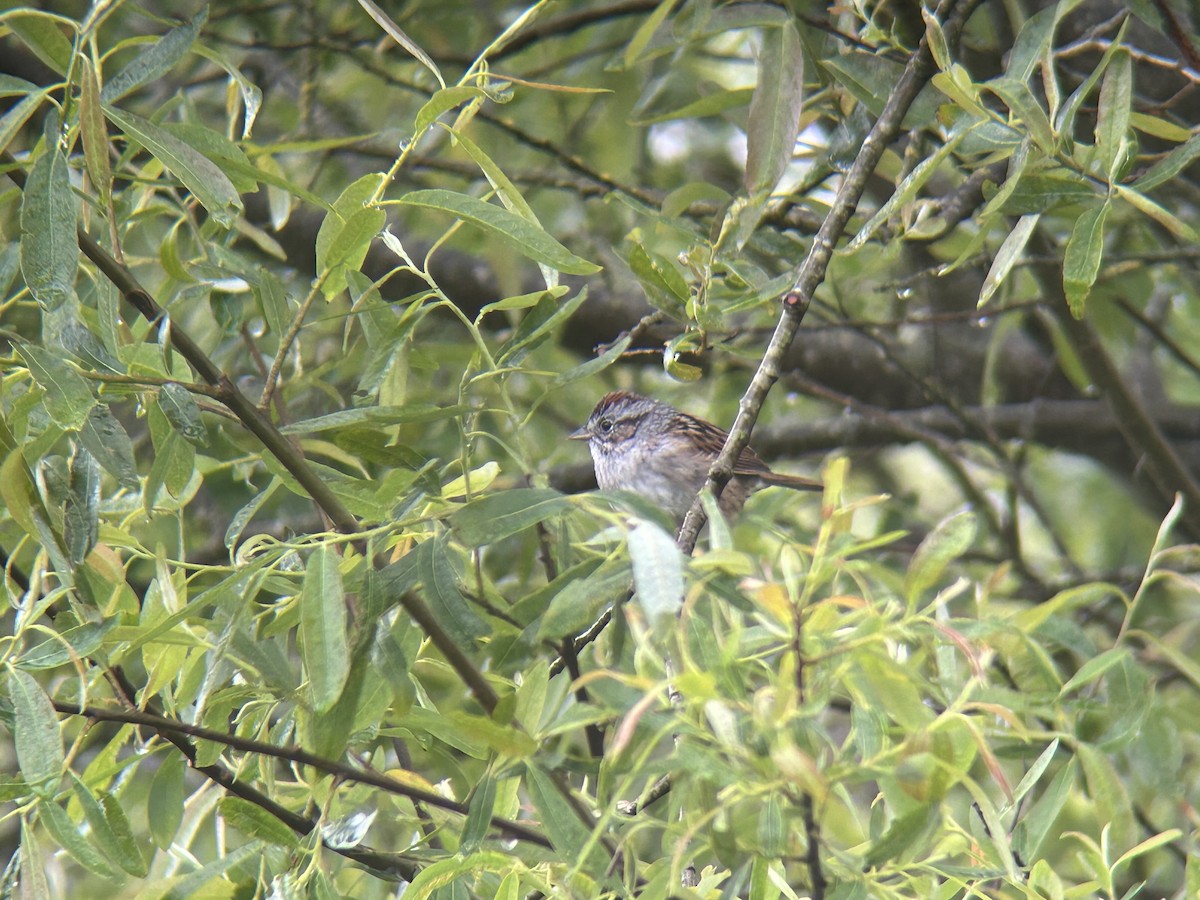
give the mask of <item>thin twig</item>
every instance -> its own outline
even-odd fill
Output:
[[[705,488],[718,497],[731,476],[733,464],[748,444],[752,430],[769,390],[778,378],[784,355],[791,345],[819,284],[823,281],[837,241],[848,223],[871,176],[887,148],[899,133],[904,115],[933,72],[934,66],[927,39],[923,36],[877,120],[867,136],[854,163],[847,172],[829,212],[813,240],[809,254],[798,269],[792,288],[784,297],[783,308],[774,333],[764,353],[760,364],[739,405],[739,410],[722,450],[710,468]],[[945,24],[944,30],[949,39],[955,39],[979,0],[970,0],[960,5],[957,0],[943,0],[934,15]],[[705,519],[699,495],[692,504],[678,535],[678,544],[685,553],[691,553]]]

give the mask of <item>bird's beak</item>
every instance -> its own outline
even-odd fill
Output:
[[[590,440],[591,435],[586,425],[581,427],[567,436],[567,440]]]

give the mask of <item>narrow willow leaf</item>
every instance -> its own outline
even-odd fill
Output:
[[[543,831],[557,850],[570,862],[585,864],[585,870],[595,874],[603,873],[608,863],[597,844],[593,844],[585,861],[583,855],[589,843],[590,830],[580,819],[567,801],[558,790],[550,776],[534,761],[526,761],[526,784],[530,796],[542,822]]]
[[[1145,192],[1173,179],[1184,169],[1191,165],[1200,155],[1200,134],[1196,134],[1159,160],[1131,185],[1137,191]]]
[[[99,649],[105,637],[120,623],[114,616],[100,623],[85,623],[65,630],[54,637],[42,641],[20,655],[18,662],[21,669],[31,671],[54,668],[72,663],[76,659],[89,656]]]
[[[257,494],[236,513],[231,520],[224,537],[224,545],[231,549],[236,545],[242,533],[257,512],[282,484],[281,478],[274,478],[265,489]]]
[[[747,129],[747,161],[743,184],[749,196],[770,192],[778,183],[793,155],[803,101],[803,51],[797,30],[790,21],[781,26],[764,32],[758,62],[758,80],[751,99]]]
[[[130,63],[106,81],[101,97],[104,104],[112,104],[142,85],[159,79],[175,66],[192,45],[207,19],[208,7],[203,5],[193,18],[184,24],[172,29],[148,47],[142,45]]]
[[[83,810],[93,844],[102,852],[108,861],[115,863],[126,872],[137,877],[144,877],[147,871],[146,861],[134,841],[128,823],[119,807],[114,808],[118,811],[110,814],[111,804],[105,806],[80,779],[72,773],[71,779],[76,801]],[[112,828],[114,821],[122,832],[121,836]]]
[[[151,837],[158,848],[165,849],[172,845],[181,823],[185,804],[184,769],[182,758],[179,754],[169,754],[161,758],[154,775],[147,801],[147,814]]]
[[[1003,100],[1013,116],[1017,118],[1032,137],[1039,149],[1046,155],[1052,155],[1055,151],[1057,142],[1047,114],[1043,109],[1027,84],[1020,82],[1013,82],[1005,77],[986,82],[985,86]]]
[[[62,357],[39,347],[26,344],[17,344],[17,350],[26,363],[33,378],[45,391],[45,406],[52,420],[65,430],[72,431],[78,429],[86,420],[96,402],[89,385]]]
[[[629,68],[639,61],[654,36],[676,4],[676,0],[663,0],[639,26],[624,49],[623,62],[625,68]]]
[[[1019,850],[1024,859],[1037,858],[1042,845],[1059,816],[1074,788],[1078,766],[1074,757],[1068,759],[1041,796],[1021,819],[1014,830],[1014,849]]]
[[[1029,214],[1021,217],[999,248],[982,286],[977,306],[982,308],[1007,278],[1013,267],[1020,259],[1038,221],[1041,214]]]
[[[1114,53],[1104,74],[1099,95],[1095,136],[1103,172],[1111,183],[1117,181],[1127,153],[1127,145],[1132,103],[1132,65],[1129,50],[1121,48]]]
[[[106,878],[117,878],[117,872],[95,848],[90,835],[85,836],[63,808],[49,799],[44,799],[37,805],[39,819],[54,840],[80,865],[92,872]]]
[[[51,896],[46,876],[47,865],[37,841],[35,833],[26,819],[22,816],[20,836],[19,883],[21,900],[50,900]]]
[[[13,736],[18,764],[22,775],[33,791],[41,797],[48,798],[53,796],[62,777],[65,761],[57,716],[49,699],[41,687],[31,675],[18,669],[9,669],[9,693],[13,714]]]
[[[320,266],[320,273],[331,272],[322,287],[327,300],[340,293],[346,286],[345,269],[357,270],[362,266],[372,242],[381,232],[386,224],[386,213],[378,207],[362,207],[342,221],[332,236]]]
[[[1076,221],[1064,252],[1063,273],[1064,290],[1071,314],[1076,318],[1082,318],[1086,300],[1099,273],[1103,250],[1104,226],[1111,204],[1107,201],[1085,210]]]
[[[628,253],[627,262],[643,288],[650,303],[657,309],[676,318],[683,318],[690,293],[686,279],[668,259],[648,250],[639,242],[635,242]]]
[[[188,390],[181,385],[173,382],[163,385],[160,389],[158,397],[159,407],[172,428],[191,444],[197,447],[205,447],[208,443],[207,431],[201,419],[200,409]]]
[[[941,818],[937,805],[919,807],[893,819],[881,837],[872,844],[865,857],[863,864],[867,867],[874,867],[896,858],[918,846],[923,845],[934,832]]]
[[[400,198],[399,203],[449,212],[510,245],[529,258],[568,274],[587,275],[600,271],[600,267],[575,255],[539,226],[504,208],[468,195],[446,190],[435,189],[414,191]]]
[[[475,546],[499,541],[571,508],[571,499],[552,489],[529,488],[503,491],[474,500],[454,512],[449,520],[451,525],[465,544]]]
[[[294,849],[299,843],[297,836],[287,824],[257,804],[239,797],[228,796],[221,799],[218,804],[218,812],[225,822],[245,835],[275,845]]]
[[[334,242],[339,240],[341,263],[351,269],[358,269],[362,261],[355,261],[346,254],[347,238],[340,238],[349,219],[366,208],[366,204],[372,202],[383,183],[384,175],[380,173],[367,173],[345,188],[329,210],[319,228],[316,240],[316,270],[318,275],[332,271],[323,287],[326,297],[333,297],[346,287],[345,270],[338,270],[331,260]]]
[[[323,545],[311,555],[306,566],[300,601],[300,631],[302,656],[308,678],[314,710],[319,713],[327,711],[339,700],[349,672],[350,660],[346,629],[346,602],[336,553]]]
[[[98,79],[89,57],[81,54],[80,115],[80,129],[84,151],[85,164],[102,206],[107,206],[111,195],[112,173],[109,158],[109,139],[102,106]]]
[[[1061,742],[1056,737],[1047,747],[1028,769],[1014,790],[1012,798],[998,811],[1001,818],[1007,818],[1038,781],[1054,757]]]
[[[645,612],[648,620],[653,623],[661,616],[674,614],[682,604],[684,589],[683,558],[673,537],[656,524],[638,519],[628,534],[627,544],[632,564],[636,599]]]
[[[539,346],[557,331],[558,327],[569,318],[588,296],[588,290],[586,286],[564,302],[558,302],[548,293],[524,316],[510,339],[503,344],[497,354],[497,363],[499,367],[516,365],[524,355]]]
[[[1166,228],[1183,241],[1194,244],[1200,241],[1200,235],[1194,227],[1139,191],[1118,184],[1114,186],[1118,196]]]
[[[472,411],[470,407],[462,405],[439,406],[424,404],[413,404],[406,406],[385,406],[348,409],[293,423],[281,429],[283,434],[311,434],[340,429],[350,429],[359,427],[384,428],[391,425],[428,423],[456,417]]]
[[[100,468],[95,458],[84,447],[79,447],[71,459],[69,494],[64,505],[64,539],[70,561],[77,566],[81,564],[96,543],[99,530]]]
[[[460,85],[440,89],[426,102],[418,112],[414,122],[414,135],[420,136],[443,114],[465,103],[486,98],[485,92],[479,88],[465,85]]]
[[[21,272],[34,298],[47,310],[57,309],[73,295],[79,252],[76,231],[81,206],[71,189],[68,162],[56,145],[42,155],[29,173],[23,193],[21,209]]]
[[[39,107],[44,99],[50,92],[46,89],[35,90],[34,86],[30,85],[31,92],[4,114],[0,119],[0,150],[7,149],[9,144],[24,124]]]
[[[64,35],[56,17],[45,13],[27,12],[5,17],[4,25],[11,29],[41,61],[61,75],[65,75],[69,69],[73,52],[72,44]]]
[[[930,534],[926,536],[914,554],[905,577],[904,592],[910,604],[915,604],[921,595],[940,580],[947,566],[971,546],[977,534],[977,520],[973,513],[965,511],[951,516],[938,524]]]
[[[371,0],[358,0],[359,4],[382,29],[398,44],[424,65],[436,78],[441,88],[445,88],[446,84],[437,66],[421,47],[414,42],[384,11]]]
[[[1020,83],[1026,83],[1032,75],[1036,66],[1044,59],[1051,45],[1055,28],[1063,12],[1062,4],[1054,4],[1030,16],[1024,22],[1008,56],[1006,71],[1006,76],[1013,81]]]
[[[486,636],[490,630],[488,626],[471,608],[459,587],[456,575],[446,548],[446,536],[442,536],[425,542],[416,550],[419,575],[426,599],[437,617],[439,622],[458,644],[469,647],[476,639]]]
[[[1077,689],[1093,682],[1114,666],[1121,665],[1129,661],[1130,651],[1124,647],[1116,647],[1102,652],[1086,661],[1079,669],[1062,687],[1059,692],[1060,699]]]
[[[109,106],[104,109],[108,118],[130,138],[143,147],[177,177],[205,208],[217,223],[226,228],[232,227],[235,219],[242,209],[241,200],[233,184],[221,169],[205,156],[154,122],[118,108]]]
[[[468,806],[468,814],[460,837],[459,852],[463,854],[469,854],[476,851],[486,836],[491,822],[496,799],[496,778],[489,769],[475,784]]]

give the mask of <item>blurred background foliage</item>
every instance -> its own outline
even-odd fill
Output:
[[[958,897],[1193,896],[1198,891],[1196,541],[1200,533],[1197,227],[1200,63],[1194,10],[1181,0],[894,3],[369,3],[311,1],[161,9],[150,3],[65,3],[0,11],[0,454],[0,539],[6,595],[2,838],[11,855],[3,886],[24,896],[395,896],[440,896]],[[753,445],[776,468],[824,477],[824,499],[766,490],[735,524],[711,523],[694,557],[676,548],[671,523],[637,497],[598,495],[583,446],[565,441],[606,390],[638,390],[729,427],[835,194],[862,174],[865,187],[754,428]],[[876,163],[867,163],[872,125],[912,77],[921,88]]]

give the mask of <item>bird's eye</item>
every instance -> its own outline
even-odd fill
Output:
[[[598,421],[598,430],[603,434],[608,434],[612,431],[614,423],[611,419],[603,418]]]

